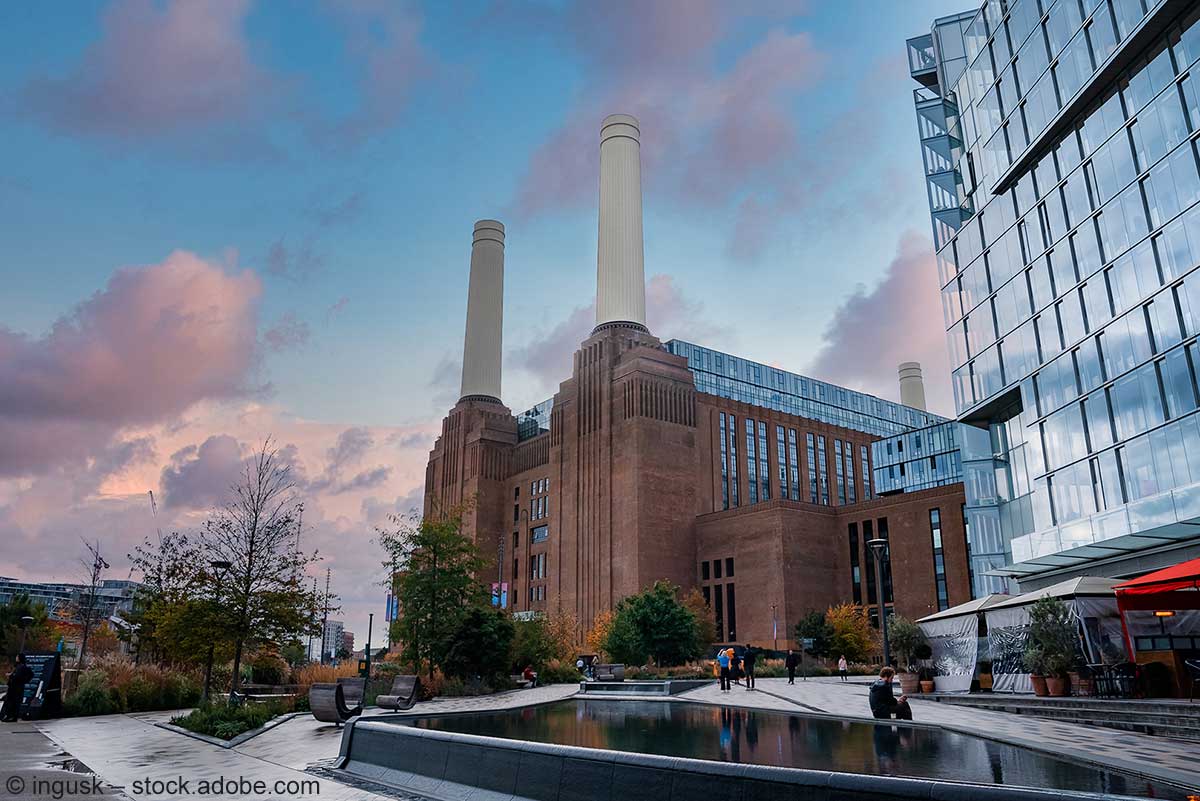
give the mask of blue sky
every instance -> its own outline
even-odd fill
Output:
[[[0,145],[10,156],[0,168],[0,377],[19,390],[0,394],[0,434],[34,431],[24,449],[0,450],[0,532],[3,543],[76,537],[82,527],[110,536],[117,554],[142,521],[144,489],[162,490],[164,471],[202,470],[204,443],[227,436],[243,451],[269,433],[297,445],[309,476],[345,469],[346,489],[322,500],[315,541],[363,532],[419,494],[424,455],[457,386],[471,229],[475,219],[494,216],[507,224],[504,400],[519,409],[552,394],[583,334],[594,289],[596,224],[594,162],[600,118],[628,111],[642,118],[647,276],[658,276],[649,300],[656,335],[689,337],[708,345],[895,398],[894,366],[906,357],[925,360],[934,403],[947,411],[939,317],[904,41],[963,4],[946,2],[720,3],[681,0],[580,5],[559,2],[345,3],[112,1],[4,5],[0,13]],[[121,326],[177,300],[179,290],[216,320],[162,337]],[[374,595],[363,587],[373,560],[341,558],[349,627],[358,630]],[[13,553],[0,553],[0,573],[45,576],[57,568]],[[336,442],[351,429],[371,434],[356,464],[336,464]],[[62,397],[54,382],[93,389],[51,416],[37,392]],[[186,528],[213,498],[176,498],[173,523]],[[355,491],[349,476],[387,466],[388,480]],[[145,444],[120,461],[104,459],[130,441]]]

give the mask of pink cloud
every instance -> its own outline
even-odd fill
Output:
[[[949,416],[953,414],[949,360],[940,306],[933,248],[929,238],[910,231],[899,241],[897,252],[879,284],[870,289],[861,286],[839,306],[823,335],[824,343],[806,372],[825,380],[885,397],[899,399],[897,367],[903,361],[918,361],[922,364],[929,411]]]
[[[232,272],[184,251],[175,251],[162,264],[117,270],[105,288],[56,321],[47,335],[37,339],[0,327],[0,476],[35,472],[54,463],[88,455],[124,426],[154,423],[179,414],[201,399],[235,398],[252,390],[251,380],[257,366],[257,302],[262,289],[259,279],[250,271]]]
[[[252,60],[242,26],[250,5],[249,0],[175,0],[162,4],[147,0],[119,0],[104,13],[101,37],[86,50],[76,68],[63,77],[35,79],[25,89],[26,104],[57,128],[70,131],[133,138],[246,120],[260,111],[276,81]]]

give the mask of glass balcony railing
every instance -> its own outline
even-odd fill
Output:
[[[915,77],[935,71],[937,65],[932,34],[927,34],[907,40],[907,49],[911,75]]]

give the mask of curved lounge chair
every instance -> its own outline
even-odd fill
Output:
[[[414,675],[397,675],[394,679],[389,694],[377,696],[376,703],[379,707],[393,711],[400,711],[410,709],[416,703],[419,692],[419,678]]]
[[[350,719],[361,714],[361,689],[354,705],[347,705],[346,688],[341,682],[313,684],[310,689],[309,697],[310,707],[314,718],[320,721],[333,723],[337,726],[341,726]]]

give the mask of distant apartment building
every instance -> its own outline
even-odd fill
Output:
[[[28,582],[9,577],[0,577],[0,605],[8,605],[16,595],[27,595],[33,601],[44,605],[53,620],[70,621],[91,588],[82,584],[50,582]],[[114,616],[122,617],[132,609],[134,596],[140,584],[131,580],[104,579],[97,590],[97,618],[106,619]]]

